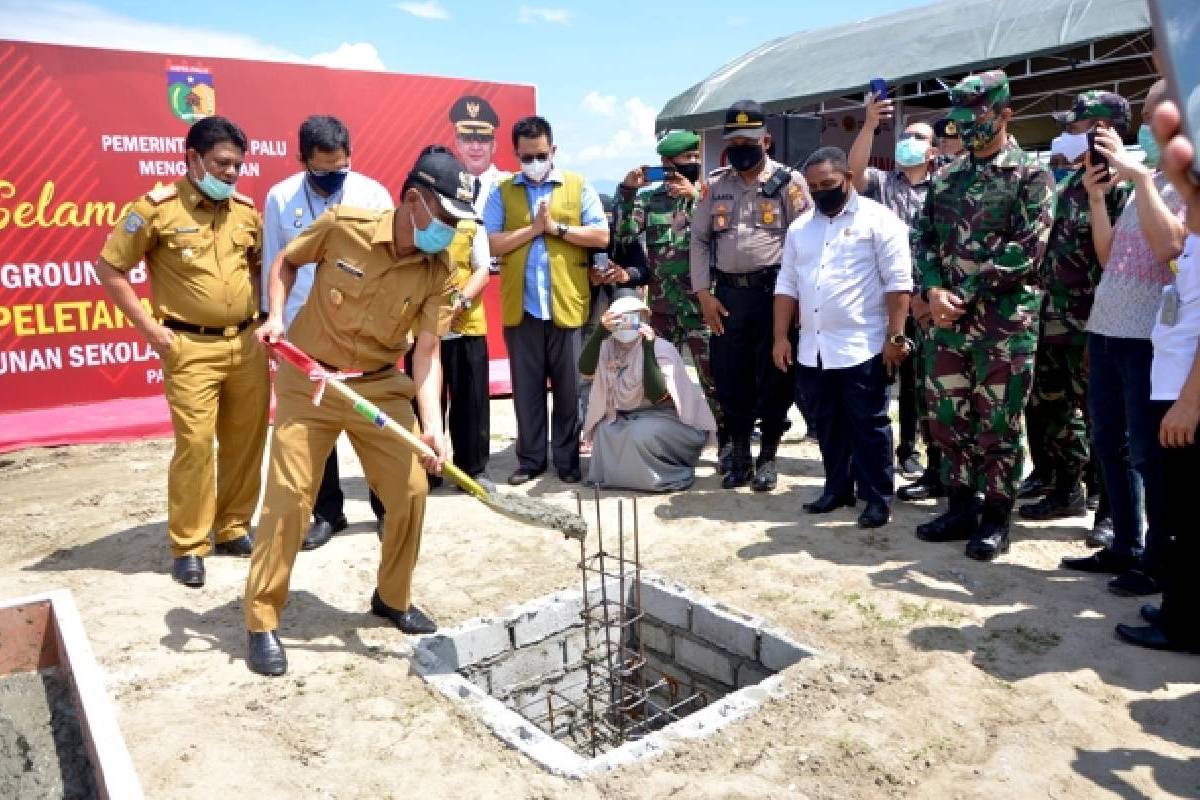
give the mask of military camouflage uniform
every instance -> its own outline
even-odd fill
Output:
[[[944,455],[943,479],[951,490],[970,490],[980,484],[987,500],[1011,508],[1020,471],[1019,422],[1031,389],[1041,296],[1036,284],[1052,222],[1053,185],[1050,171],[1010,140],[998,154],[979,163],[968,153],[935,174],[924,209],[912,231],[914,260],[926,291],[933,288],[949,289],[965,301],[966,313],[949,328],[933,328],[934,357],[926,365],[926,396],[932,415],[930,431]]]
[[[630,247],[644,234],[649,276],[647,304],[651,307],[651,324],[656,334],[673,343],[681,353],[687,345],[696,365],[702,388],[719,426],[722,420],[720,406],[716,399],[709,356],[709,333],[692,289],[689,271],[690,230],[695,198],[674,198],[663,185],[640,193],[619,187],[615,222],[617,241]]]
[[[1035,387],[1029,406],[1030,414],[1037,414],[1042,424],[1049,467],[1060,489],[1071,490],[1076,486],[1089,460],[1088,432],[1084,414],[1086,407],[1086,326],[1102,267],[1093,245],[1091,213],[1081,168],[1063,179],[1058,185],[1053,224],[1041,273],[1046,294],[1042,312],[1042,327],[1036,361]],[[1105,198],[1110,220],[1115,221],[1130,196],[1132,186],[1124,184],[1113,188]]]

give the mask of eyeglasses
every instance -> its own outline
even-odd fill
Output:
[[[465,134],[459,134],[457,138],[462,142],[467,143],[479,143],[484,144],[494,142],[494,135],[475,133],[467,133]]]
[[[518,155],[518,158],[521,164],[529,164],[535,161],[543,161],[541,162],[549,161],[550,157],[550,153],[541,153],[537,154]]]

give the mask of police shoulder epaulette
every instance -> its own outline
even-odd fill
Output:
[[[376,219],[382,212],[376,209],[369,209],[348,205],[342,204],[333,207],[334,212],[337,219],[368,221]]]
[[[146,198],[154,205],[158,205],[177,196],[177,187],[173,184],[159,186],[147,193]]]
[[[254,201],[249,197],[236,191],[235,191],[231,195],[232,200],[241,204],[254,208]]]

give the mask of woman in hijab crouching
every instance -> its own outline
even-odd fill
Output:
[[[603,488],[663,492],[687,489],[695,480],[695,466],[705,445],[715,442],[716,423],[700,388],[690,379],[678,350],[668,342],[656,337],[649,323],[650,310],[639,298],[626,296],[615,300],[582,349],[579,366],[582,375],[593,380],[582,435],[592,446],[588,483]]]

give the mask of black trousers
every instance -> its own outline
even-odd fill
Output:
[[[1200,473],[1200,442],[1184,448],[1165,448],[1158,446],[1163,484],[1163,514],[1166,537],[1166,580],[1162,599],[1160,627],[1172,641],[1185,645],[1200,646],[1200,582],[1195,574],[1200,561],[1200,530],[1195,517],[1196,478]],[[1160,420],[1173,403],[1165,401],[1154,401],[1155,413]]]
[[[880,354],[853,367],[835,369],[797,365],[796,370],[796,401],[803,409],[819,442],[826,479],[824,492],[838,496],[852,495],[856,484],[859,498],[868,502],[890,503],[893,494],[894,466],[892,451],[892,426],[888,415],[889,397],[889,380]]]
[[[335,446],[326,461],[313,510],[313,516],[333,524],[344,515],[344,496],[340,484],[337,450]],[[384,507],[381,501],[372,490],[368,488],[370,505],[376,517],[382,519],[384,515]]]
[[[772,360],[773,328],[773,291],[772,287],[738,288],[717,283],[714,295],[729,313],[723,320],[725,333],[710,338],[710,359],[717,398],[723,412],[725,428],[731,438],[749,437],[758,418],[764,442],[777,441],[782,435],[788,410],[792,403],[794,367],[783,373],[775,367]]]
[[[447,426],[453,450],[453,463],[469,476],[474,477],[484,472],[488,464],[490,435],[489,368],[486,336],[461,336],[441,341],[441,357],[443,369],[443,386],[442,409],[448,409]]]
[[[559,472],[580,470],[579,441],[582,422],[579,415],[579,381],[578,364],[581,347],[580,328],[560,328],[551,321],[539,319],[526,313],[518,325],[504,327],[504,337],[509,356],[514,408],[517,419],[516,453],[520,469],[537,472],[545,469],[547,462],[547,379],[553,399],[550,428],[553,465]]]
[[[921,388],[918,377],[915,358],[906,358],[900,366],[898,378],[899,390],[898,404],[899,420],[899,440],[896,446],[896,456],[902,460],[908,458],[916,451],[919,414],[919,395]],[[910,339],[917,340],[916,322],[909,316],[905,323],[906,334]]]

